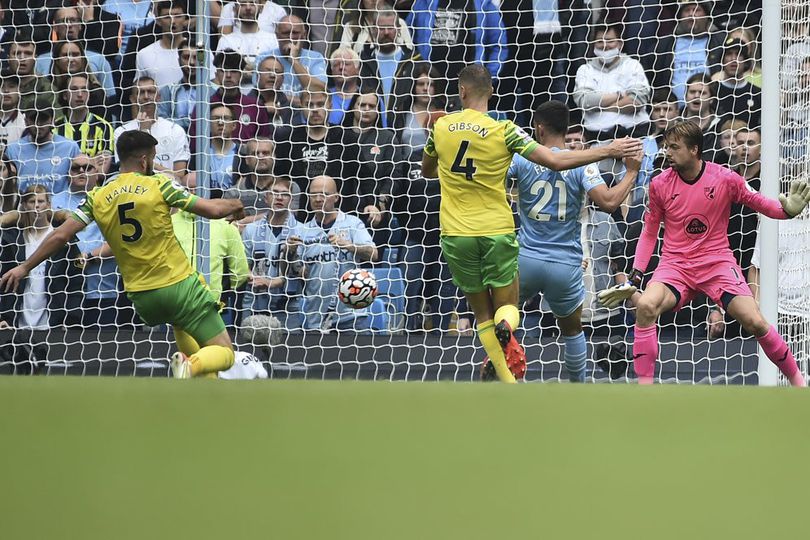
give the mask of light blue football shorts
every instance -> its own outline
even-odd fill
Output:
[[[585,297],[585,291],[583,281],[583,271],[581,265],[571,265],[528,257],[521,254],[519,260],[520,299],[521,303],[539,293],[543,293],[543,297],[547,302],[556,318],[562,318],[572,314],[582,303]]]

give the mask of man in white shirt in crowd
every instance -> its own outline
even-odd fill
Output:
[[[625,136],[637,137],[645,135],[649,127],[649,116],[647,109],[651,94],[651,89],[643,68],[639,62],[622,53],[621,28],[617,25],[600,25],[595,28],[592,35],[593,58],[577,70],[575,89],[573,98],[577,105],[583,109],[583,124],[589,141],[606,141]]]
[[[156,3],[155,11],[156,15],[156,26],[161,32],[160,39],[136,52],[136,62],[137,78],[151,77],[159,88],[181,81],[183,77],[179,60],[178,49],[187,39],[190,20],[187,10],[186,0],[164,0]]]
[[[233,32],[223,36],[220,40],[217,47],[218,51],[231,49],[240,53],[248,63],[250,69],[254,69],[256,59],[259,54],[278,48],[278,41],[275,34],[261,29],[258,20],[262,7],[258,0],[236,0],[236,16],[240,23],[238,27],[234,28]]]
[[[149,77],[143,77],[134,82],[131,93],[132,115],[134,119],[118,127],[114,133],[116,141],[122,132],[134,130],[148,131],[158,141],[154,163],[154,171],[162,173],[168,173],[182,182],[185,178],[190,155],[188,135],[179,125],[157,116],[157,88],[153,79]]]

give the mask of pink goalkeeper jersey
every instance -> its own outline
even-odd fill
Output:
[[[740,203],[762,214],[775,219],[789,219],[778,201],[767,198],[749,188],[744,178],[729,169],[712,162],[703,161],[703,168],[695,181],[688,184],[673,168],[666,169],[653,179],[649,188],[649,204],[644,221],[644,227],[635,253],[634,268],[642,271],[646,270],[658,236],[659,224],[664,222],[664,237],[661,258],[687,260],[701,258],[734,258],[729,243],[727,231],[732,203]]]

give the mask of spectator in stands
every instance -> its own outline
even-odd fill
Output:
[[[189,26],[190,22],[186,0],[160,0],[155,3],[155,22],[158,39],[153,43],[137,51],[135,59],[136,78],[151,77],[159,88],[180,82],[184,75],[181,69],[179,54],[180,47],[189,40]]]
[[[806,215],[779,223],[778,244],[778,262],[779,274],[778,297],[778,313],[780,327],[787,326],[793,340],[803,343],[805,352],[807,336],[806,331],[808,320],[807,306],[810,301],[810,292],[807,286],[807,250],[810,230]],[[762,254],[762,237],[758,235],[749,270],[748,281],[755,299],[759,302],[760,294],[760,273]],[[805,355],[804,362],[810,361]],[[783,326],[784,322],[789,323]]]
[[[412,86],[402,100],[397,101],[398,107],[394,112],[394,127],[397,132],[399,142],[409,149],[408,160],[412,162],[421,162],[422,151],[426,143],[431,129],[436,119],[445,114],[446,100],[444,95],[442,79],[437,71],[427,62],[420,61],[415,64],[411,75],[412,79]]]
[[[242,93],[240,84],[245,73],[246,65],[244,58],[238,53],[232,50],[219,51],[215,56],[214,63],[217,69],[217,79],[221,85],[211,98],[211,105],[222,103],[230,107],[238,122],[235,131],[234,136],[240,143],[244,143],[255,137],[267,137],[271,132],[269,121],[265,108],[260,106],[256,97]],[[195,138],[196,129],[194,123],[197,114],[193,114],[190,132],[193,143],[191,147],[195,148]]]
[[[16,33],[23,32],[29,35],[37,47],[36,54],[41,54],[49,47],[50,39],[52,34],[49,17],[63,3],[59,0],[3,0],[7,6],[6,17],[7,29],[12,35],[12,40],[17,40]]]
[[[782,47],[785,52],[782,55],[780,71],[780,78],[782,89],[796,88],[801,71],[801,64],[805,58],[810,57],[810,7],[804,2],[799,1],[792,3],[782,3]]]
[[[51,22],[53,38],[49,41],[53,44],[51,50],[38,56],[36,60],[35,71],[41,75],[56,75],[60,73],[76,73],[80,69],[93,74],[104,89],[105,95],[111,97],[116,94],[111,65],[107,60],[104,55],[93,50],[86,50],[81,35],[83,26],[79,9],[69,5],[55,11]],[[71,56],[71,61],[63,61],[74,65],[71,69],[54,69],[52,60]],[[83,67],[76,65],[80,57],[85,59]],[[67,49],[63,48],[66,41],[72,45]]]
[[[382,98],[381,107],[383,128],[393,127],[394,111],[404,106],[400,102],[407,99],[406,95],[411,86],[414,62],[419,57],[413,50],[396,45],[396,28],[397,14],[390,6],[377,12],[371,30],[373,42],[366,45],[360,55],[361,61],[360,77],[365,88],[373,89]]]
[[[460,70],[469,63],[480,62],[486,66],[494,79],[498,79],[502,68],[509,55],[507,38],[500,12],[496,4],[490,0],[473,0],[471,4],[466,0],[415,0],[407,19],[409,26],[414,29],[413,38],[416,49],[424,60],[429,60],[438,71],[449,80],[448,95],[457,94],[457,77]]]
[[[391,237],[391,212],[393,194],[401,191],[404,182],[403,157],[394,144],[394,132],[383,128],[379,111],[379,98],[375,93],[364,92],[357,95],[352,102],[350,113],[339,132],[339,144],[330,146],[327,174],[340,179],[340,210],[360,216],[367,228],[372,231],[375,246],[389,246]]]
[[[728,230],[729,244],[743,272],[748,273],[756,239],[759,218],[759,214],[746,206],[736,203],[732,204]],[[735,132],[730,167],[746,179],[749,190],[759,191],[761,186],[760,174],[761,170],[761,135],[758,129],[743,128]]]
[[[170,120],[179,125],[185,130],[189,129],[193,110],[197,100],[196,78],[197,74],[197,48],[187,41],[179,47],[178,52],[179,64],[182,76],[179,82],[165,86],[159,88],[158,116]]]
[[[675,94],[666,88],[655,92],[652,99],[651,117],[651,134],[642,139],[643,149],[644,154],[636,183],[627,200],[627,204],[622,207],[626,223],[641,222],[648,201],[647,196],[649,185],[653,177],[663,171],[665,158],[663,133],[680,117],[679,103]]]
[[[97,0],[83,0],[75,4],[80,14],[82,34],[88,54],[92,51],[102,54],[113,65],[121,47],[121,41],[120,36],[124,30],[118,15],[104,9]]]
[[[725,42],[722,60],[722,71],[717,73],[715,77],[719,82],[717,89],[717,114],[721,117],[731,117],[742,120],[752,126],[758,126],[761,107],[761,90],[747,80],[751,75],[755,66],[754,60],[749,57],[748,49],[742,41],[732,39]]]
[[[284,81],[281,87],[295,107],[299,106],[299,96],[302,91],[325,91],[327,80],[327,69],[325,57],[318,52],[303,47],[306,37],[306,29],[303,21],[300,17],[293,15],[287,15],[280,20],[276,28],[276,34],[279,44],[278,49],[268,52],[267,56],[275,56],[282,64],[284,68]],[[264,54],[257,58],[257,64],[263,60]]]
[[[106,105],[107,98],[115,94],[107,94],[107,89],[103,88],[97,76],[89,70],[86,59],[81,54],[80,48],[77,44],[65,41],[56,43],[53,49],[56,58],[52,65],[51,77],[53,89],[57,93],[57,97],[67,89],[69,78],[73,75],[81,74],[87,76],[89,96],[88,105],[93,112],[101,113],[106,112]],[[108,83],[112,79],[108,77]]]
[[[290,177],[300,188],[302,192],[307,192],[310,179],[324,174],[327,166],[330,145],[338,144],[340,131],[338,126],[327,126],[328,110],[328,97],[325,91],[303,91],[301,97],[301,103],[306,121],[306,125],[296,126],[292,129],[289,140],[278,143],[276,158],[279,173]]]
[[[271,315],[279,319],[288,330],[302,327],[303,315],[301,308],[301,283],[287,257],[287,240],[291,233],[299,224],[290,208],[292,197],[290,180],[285,178],[275,178],[265,193],[265,201],[269,207],[268,213],[259,220],[249,224],[245,228],[242,235],[250,267],[249,287],[244,296],[242,305],[246,315]]]
[[[234,306],[232,292],[246,283],[249,276],[249,269],[244,246],[238,228],[224,219],[211,219],[209,223],[209,236],[208,240],[210,277],[208,282],[210,295],[217,302],[222,302],[230,309]],[[191,263],[193,269],[197,269],[197,240],[196,217],[193,213],[181,210],[172,214],[172,224],[175,236]],[[229,310],[221,314],[228,324],[234,323],[234,316]],[[224,298],[230,300],[224,303]]]
[[[335,50],[330,57],[330,73],[329,96],[331,106],[328,119],[329,125],[340,125],[343,121],[344,116],[353,98],[360,91],[360,74],[361,60],[358,53],[347,47],[342,47]]]
[[[237,150],[237,145],[233,138],[236,120],[230,107],[220,103],[212,106],[210,113],[210,138],[210,169],[211,173],[210,188],[224,191],[230,189],[233,185],[233,166]]]
[[[295,227],[288,238],[288,249],[291,260],[303,262],[305,281],[303,293],[304,328],[308,330],[327,330],[331,328],[362,330],[369,329],[370,321],[368,309],[351,309],[338,300],[337,289],[340,277],[345,271],[355,267],[360,263],[377,260],[377,250],[368,231],[360,220],[337,209],[337,204],[339,197],[336,183],[330,176],[318,176],[313,178],[309,188],[308,196],[312,210],[312,219]]]
[[[71,160],[80,153],[78,145],[62,136],[53,133],[55,112],[53,108],[53,97],[48,95],[40,95],[34,103],[34,108],[25,111],[26,134],[6,147],[4,159],[11,172],[10,180],[15,181],[19,192],[23,193],[32,185],[42,185],[51,194],[59,193],[68,189],[68,176]]]
[[[744,27],[738,27],[729,31],[727,35],[726,41],[733,40],[738,40],[746,47],[748,57],[753,61],[753,67],[747,72],[745,77],[746,81],[758,88],[762,88],[762,74],[761,61],[756,33],[760,30]]]
[[[81,152],[93,159],[93,165],[101,174],[105,174],[109,171],[113,156],[115,152],[114,131],[111,123],[101,116],[90,111],[89,106],[90,95],[89,86],[89,76],[84,74],[78,74],[68,77],[66,90],[60,93],[58,101],[62,108],[62,114],[56,123],[55,132],[77,143]]]
[[[245,152],[238,159],[241,176],[236,186],[225,192],[224,197],[228,198],[241,199],[247,218],[241,222],[242,224],[254,221],[271,209],[264,194],[272,186],[276,179],[274,172],[274,155],[277,147],[270,138],[256,138],[243,145],[240,153]],[[300,188],[293,184],[292,189],[293,197],[290,208],[294,211],[299,209],[298,203]]]
[[[54,98],[53,88],[49,79],[38,75],[35,69],[36,61],[36,44],[33,39],[30,29],[26,28],[18,28],[15,33],[15,41],[11,43],[9,50],[8,67],[8,73],[17,76],[19,80],[19,90],[21,98],[20,106],[24,110],[32,107],[33,102],[38,96],[49,95]]]
[[[0,160],[0,220],[1,216],[16,209],[19,197],[19,193],[16,187],[16,183],[13,177],[13,172],[8,163],[4,160]]]
[[[593,58],[577,70],[575,90],[573,98],[577,105],[583,109],[583,123],[588,139],[594,141],[606,141],[627,135],[635,137],[646,135],[649,129],[649,115],[646,109],[650,99],[651,89],[641,64],[636,60],[621,53],[622,44],[620,27],[602,25],[594,28],[592,36],[592,46]]]
[[[133,119],[115,129],[114,134],[116,141],[122,132],[134,130],[147,131],[158,140],[154,164],[155,171],[172,175],[181,181],[186,177],[188,163],[190,156],[188,137],[183,129],[178,125],[157,115],[157,88],[153,79],[146,77],[136,80],[131,92],[132,112]]]
[[[131,318],[126,322],[123,317],[124,309],[119,310],[119,293],[120,277],[115,259],[103,249],[105,241],[96,223],[92,223],[77,234],[79,248],[83,258],[84,290],[81,323],[83,327],[115,325],[116,323],[131,322]],[[52,203],[54,210],[75,211],[85,199],[87,192],[93,189],[101,177],[91,156],[81,153],[73,159],[70,170],[70,182],[69,189],[54,196]]]
[[[293,124],[294,112],[289,100],[282,90],[284,68],[280,61],[273,56],[268,56],[262,60],[257,68],[256,95],[259,105],[264,108],[269,120],[271,130],[270,137],[279,140],[286,138]]]
[[[238,27],[233,28],[232,32],[225,35],[220,39],[217,47],[218,51],[230,49],[236,51],[244,57],[248,64],[248,69],[255,70],[255,62],[259,54],[278,48],[278,41],[275,34],[261,29],[258,21],[258,17],[261,10],[261,3],[256,0],[236,0],[236,19],[240,23]]]
[[[587,144],[584,131],[581,125],[571,125],[568,130],[565,137],[565,142],[567,150],[582,150],[587,148]]]
[[[732,160],[732,154],[734,143],[736,133],[740,130],[749,128],[745,121],[729,118],[719,124],[714,148],[710,148],[704,151],[704,159],[727,166]]]
[[[711,25],[709,14],[708,3],[695,0],[687,0],[679,3],[676,27],[673,35],[659,38],[655,54],[651,56],[652,64],[646,66],[651,73],[653,89],[670,88],[681,101],[685,98],[687,80],[694,75],[706,73],[716,73],[720,68],[722,47],[725,35]]]
[[[32,270],[22,284],[22,293],[0,295],[0,318],[18,329],[47,330],[76,322],[81,310],[82,288],[81,254],[75,238],[62,249]],[[11,226],[3,229],[0,244],[0,268],[3,274],[26,259],[53,229],[53,219],[48,188],[37,184],[30,184],[23,193],[17,221]]]
[[[23,135],[25,128],[25,119],[23,114],[20,109],[20,104],[19,77],[16,75],[0,75],[0,157],[8,143],[18,140]]]
[[[697,123],[703,132],[704,140],[704,151],[717,148],[718,129],[721,120],[716,113],[717,108],[716,97],[716,84],[708,75],[701,73],[690,76],[685,83],[685,105],[683,111],[683,118]]]
[[[7,0],[0,0],[0,65],[4,65],[8,57],[8,50],[11,43],[14,39],[14,35],[16,28],[10,24],[11,17],[9,17],[9,23],[6,23],[6,15],[7,11],[5,5]],[[0,321],[0,328],[4,322]]]
[[[347,13],[345,17],[340,40],[340,48],[349,48],[360,54],[366,45],[374,43],[372,37],[375,18],[379,11],[393,8],[384,0],[356,0],[354,9],[343,8]],[[403,19],[398,17],[395,26],[396,33],[395,42],[397,46],[412,50],[414,49],[414,45],[409,27]]]
[[[266,0],[257,4],[259,9],[257,20],[259,29],[264,32],[275,33],[278,22],[287,14],[284,8],[277,3],[270,0]],[[236,16],[237,8],[237,2],[227,2],[222,8],[217,24],[222,37],[230,34],[240,27],[242,21]]]
[[[132,54],[134,62],[134,53],[144,47],[154,42],[157,32],[151,31],[152,38],[146,43],[139,43],[139,39],[135,34],[140,30],[153,24],[155,19],[153,10],[154,6],[153,2],[141,0],[105,0],[104,6],[105,10],[118,16],[122,24],[121,45],[119,53]],[[123,61],[119,56],[119,65]],[[143,35],[151,35],[148,31]]]
[[[531,114],[541,102],[553,99],[568,101],[568,97],[573,91],[573,82],[577,71],[587,55],[590,11],[585,0],[561,0],[536,2],[532,0],[501,0],[499,4],[512,53],[501,76],[502,85],[497,89],[503,100],[505,94],[515,93],[517,102],[513,104],[508,99],[505,105],[507,109],[517,111],[522,124],[529,125]]]

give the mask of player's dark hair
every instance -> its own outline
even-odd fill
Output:
[[[478,97],[486,97],[492,90],[492,77],[490,73],[484,65],[476,63],[464,67],[460,72],[458,78],[458,86],[464,86],[467,91]]]
[[[138,158],[156,146],[158,142],[152,135],[144,131],[132,130],[123,132],[116,141],[116,145],[120,161],[123,162],[133,158]]]
[[[700,127],[696,122],[689,120],[678,120],[664,132],[664,140],[668,140],[672,138],[680,139],[687,147],[697,147],[698,155],[703,154],[703,133]]]
[[[565,135],[568,130],[570,119],[570,113],[569,109],[565,103],[558,101],[552,100],[543,103],[538,106],[534,113],[533,120],[533,124],[541,125],[553,133],[559,135]]]

